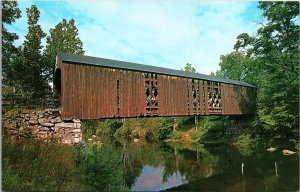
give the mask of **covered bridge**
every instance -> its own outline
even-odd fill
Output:
[[[214,115],[245,115],[254,113],[255,108],[256,88],[252,85],[239,81],[232,80],[195,73],[152,66],[100,58],[71,54],[61,53],[57,55],[54,79],[54,91],[59,99],[62,112],[62,119],[78,118],[83,119],[92,119],[122,117],[168,116]]]

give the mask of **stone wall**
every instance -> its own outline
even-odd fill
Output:
[[[32,138],[39,140],[49,140],[54,139],[61,143],[72,145],[82,142],[81,123],[80,119],[73,119],[67,122],[61,120],[61,111],[58,109],[47,109],[42,111],[33,111],[27,112],[23,111],[19,111],[15,114],[11,113],[4,113],[2,118],[3,122],[2,124],[9,137],[13,139],[19,139],[25,135],[29,133]]]

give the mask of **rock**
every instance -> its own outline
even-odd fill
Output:
[[[71,132],[67,132],[63,135],[62,142],[63,143],[68,144],[72,144],[72,133]]]
[[[271,147],[267,149],[267,151],[272,152],[276,151],[277,149],[278,148]]]
[[[81,133],[75,133],[74,136],[76,138],[81,138],[82,134],[81,136]]]
[[[49,131],[51,130],[47,127],[40,127],[39,130],[42,131]]]
[[[30,126],[29,128],[32,134],[37,134],[39,132],[39,128],[36,126]]]
[[[96,135],[92,135],[92,138],[95,139],[96,137]]]
[[[29,122],[29,125],[33,126],[31,125],[36,125],[40,123],[36,120],[29,120],[28,124]]]
[[[50,119],[50,123],[56,123],[56,119]]]
[[[81,123],[74,123],[75,127],[76,128],[80,128],[81,127]]]
[[[41,132],[38,132],[37,136],[42,139],[46,139],[48,136],[48,132],[43,131],[39,131]]]
[[[75,129],[74,128],[73,133],[81,133],[81,129]]]
[[[56,118],[56,123],[58,123],[62,122],[61,118],[59,117]]]
[[[46,123],[47,123],[47,119],[43,118],[39,118],[41,119],[38,119],[39,124]]]
[[[78,143],[82,141],[81,140],[80,138],[74,138],[73,141],[74,143]]]
[[[63,137],[62,142],[64,144],[70,144],[71,145],[72,144],[72,140],[70,139],[64,139]]]
[[[134,139],[134,142],[138,142],[140,140],[138,139]]]
[[[54,119],[57,117],[53,115],[49,115],[49,118]]]
[[[65,132],[64,128],[62,128],[54,127],[54,132],[56,132],[60,134],[64,134]]]
[[[81,122],[80,119],[73,119],[71,120],[75,123],[80,123]]]
[[[39,114],[38,116],[39,118],[43,118],[45,116],[43,114]]]
[[[52,123],[40,123],[42,126],[47,127],[53,127],[55,125]]]
[[[38,116],[34,115],[30,117],[30,120],[38,120],[39,119]]]
[[[296,153],[296,152],[289,150],[284,150],[282,151],[284,155],[291,155]]]
[[[75,127],[74,123],[67,123],[61,122],[63,123],[59,123],[55,124],[55,127],[66,128],[75,128]]]
[[[49,122],[54,123],[60,123],[61,121],[60,117],[55,117],[49,120],[51,121]]]

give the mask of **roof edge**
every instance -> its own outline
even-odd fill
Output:
[[[194,73],[166,68],[154,66],[135,63],[123,61],[108,59],[96,57],[80,55],[73,54],[67,53],[58,53],[58,57],[63,61],[71,63],[83,64],[90,65],[106,67],[111,68],[116,68],[121,69],[138,71],[145,72],[151,72],[160,74],[167,75],[182,77],[207,80],[212,81],[224,83],[256,88],[256,87],[252,85],[242,81],[233,80],[225,78],[217,77],[198,73]]]

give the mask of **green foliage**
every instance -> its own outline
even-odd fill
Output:
[[[50,34],[47,38],[46,42],[47,44],[43,54],[41,52],[43,48],[40,41],[47,35],[42,30],[38,22],[40,16],[40,12],[34,4],[26,10],[27,14],[28,32],[21,47],[14,47],[13,42],[19,38],[16,33],[8,32],[5,26],[11,24],[17,19],[21,17],[21,12],[16,1],[2,1],[3,18],[2,29],[2,43],[3,47],[2,51],[3,57],[3,82],[7,88],[12,88],[12,93],[28,94],[32,95],[32,98],[39,98],[50,92],[50,88],[49,83],[52,82],[56,56],[58,52],[62,52],[80,54],[84,53],[82,42],[78,36],[78,30],[75,25],[75,21],[72,19],[68,21],[64,19],[58,24],[54,28],[50,29]]]
[[[93,145],[85,152],[82,164],[82,168],[84,173],[83,177],[86,182],[90,185],[94,187],[98,191],[122,191],[125,189],[122,183],[123,179],[123,175],[121,161],[121,153],[114,151],[111,147],[104,145],[100,147],[96,145]]]
[[[245,81],[253,84],[258,87],[257,96],[257,116],[255,124],[265,130],[266,136],[281,140],[290,141],[297,140],[299,132],[299,106],[299,89],[299,33],[300,29],[299,24],[299,2],[260,2],[258,6],[263,12],[265,23],[257,31],[256,36],[250,36],[244,32],[237,37],[237,41],[234,46],[235,52],[222,56],[220,62],[221,70],[216,73],[218,76]]]
[[[188,72],[196,73],[196,69],[191,65],[193,64],[188,63],[187,62],[183,70],[182,68],[181,70]]]
[[[18,9],[18,5],[17,1],[2,1],[2,64],[3,84],[8,85],[12,85],[14,81],[13,76],[13,68],[12,70],[13,61],[15,58],[19,50],[13,45],[14,41],[18,39],[18,34],[14,33],[8,31],[5,26],[8,25],[12,24],[17,19],[21,17],[21,12],[19,8]]]
[[[146,141],[148,142],[152,142],[154,139],[154,134],[152,132],[148,131],[146,131],[145,136]]]
[[[87,120],[82,122],[82,127],[81,127],[84,139],[86,140],[92,136],[92,135],[96,135],[102,139],[103,141],[106,140],[110,140],[116,134],[117,134],[122,125],[122,122],[118,119],[106,119],[104,120]]]
[[[46,68],[47,79],[52,83],[54,68],[55,70],[55,63],[56,55],[60,52],[78,54],[84,54],[83,46],[82,42],[78,36],[79,35],[77,27],[75,26],[75,22],[73,18],[68,21],[64,19],[54,27],[49,30],[49,36],[47,36],[46,41],[47,44],[43,54]]]
[[[167,118],[163,119],[163,120],[159,128],[159,134],[158,136],[159,140],[164,140],[168,138],[171,133],[173,129],[173,119],[171,118]]]
[[[41,44],[41,40],[47,35],[42,30],[40,25],[38,24],[38,20],[40,16],[40,12],[34,4],[29,8],[27,8],[27,13],[28,21],[27,19],[28,27],[28,32],[26,36],[21,50],[17,57],[13,68],[16,79],[21,86],[23,91],[26,92],[28,91],[32,93],[34,98],[38,98],[44,96],[48,92],[50,88],[46,80],[44,75],[45,67],[42,58],[41,51],[43,47]]]
[[[251,134],[247,133],[249,134],[242,134],[238,136],[235,144],[238,146],[245,147],[253,145],[253,139],[251,138]]]
[[[74,151],[72,147],[67,146],[55,143],[43,143],[39,142],[23,143],[18,143],[14,144],[4,139],[2,149],[2,155],[3,164],[2,168],[3,172],[2,178],[3,190],[8,191],[63,191],[67,189],[73,190],[76,189],[71,186],[78,187],[76,184],[80,180],[73,175],[73,170],[75,169],[74,158]],[[88,188],[83,189],[84,184],[81,184],[83,190],[87,190]]]
[[[96,128],[98,125],[98,120],[88,120],[86,121],[82,121],[81,130],[82,130],[83,138],[86,140],[93,135],[96,134]]]

